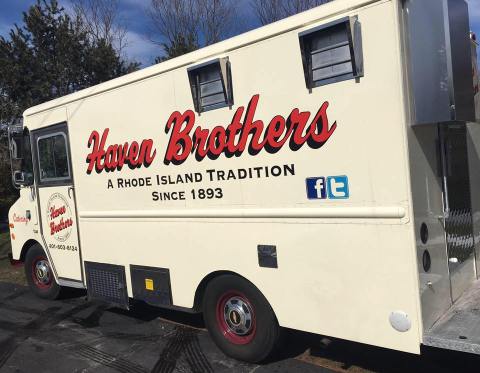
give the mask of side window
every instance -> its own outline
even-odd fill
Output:
[[[317,87],[363,76],[363,61],[360,24],[355,16],[354,18],[346,18],[339,21],[304,32],[299,35],[306,84],[309,91]]]
[[[38,138],[38,142],[37,146],[38,150],[39,174],[40,182],[62,181],[70,179],[69,162],[65,135],[61,133],[54,134]]]
[[[233,97],[231,77],[230,64],[227,58],[222,58],[197,66],[189,68],[188,73],[195,110],[199,113],[233,105]]]

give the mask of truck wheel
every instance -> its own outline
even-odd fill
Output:
[[[259,290],[247,281],[234,275],[223,275],[212,280],[206,288],[203,305],[204,320],[213,340],[224,353],[236,359],[254,363],[263,361],[273,353],[278,344],[280,333],[280,327],[271,306]]]
[[[25,273],[27,281],[32,292],[38,297],[51,300],[58,299],[60,295],[61,287],[56,282],[48,259],[42,247],[38,243],[29,249],[26,255],[25,266]]]

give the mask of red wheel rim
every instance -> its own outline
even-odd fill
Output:
[[[35,258],[32,263],[32,279],[36,287],[43,290],[50,288],[53,280],[50,266],[47,258],[43,255]]]
[[[254,309],[246,296],[240,292],[230,291],[222,295],[217,302],[216,313],[217,323],[222,334],[229,342],[238,345],[244,345],[249,343],[254,339],[256,332],[256,319]]]

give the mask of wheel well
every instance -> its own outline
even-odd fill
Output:
[[[30,239],[23,245],[20,257],[20,261],[23,262],[25,262],[26,255],[29,249],[36,244],[38,244],[38,242],[36,240]]]
[[[209,282],[214,279],[220,276],[225,275],[233,275],[244,279],[250,283],[254,286],[256,286],[246,278],[242,276],[237,273],[230,271],[216,271],[211,273],[204,277],[198,286],[195,293],[194,303],[193,310],[197,312],[202,312],[202,304],[206,288]]]

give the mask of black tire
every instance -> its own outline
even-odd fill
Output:
[[[44,299],[54,300],[59,298],[62,289],[56,282],[48,259],[43,249],[39,244],[36,244],[27,251],[24,267],[25,265],[25,273],[27,281],[32,292],[37,296]],[[47,277],[39,276],[36,269],[38,265],[43,268],[47,268]]]
[[[252,363],[258,363],[264,361],[274,353],[278,346],[280,338],[280,328],[274,312],[267,300],[256,287],[243,278],[232,275],[222,275],[209,282],[206,289],[203,304],[203,315],[206,326],[212,338],[219,348],[227,355],[236,359]],[[240,334],[235,331],[235,325],[239,325]],[[240,307],[241,313],[235,311],[236,307]]]

